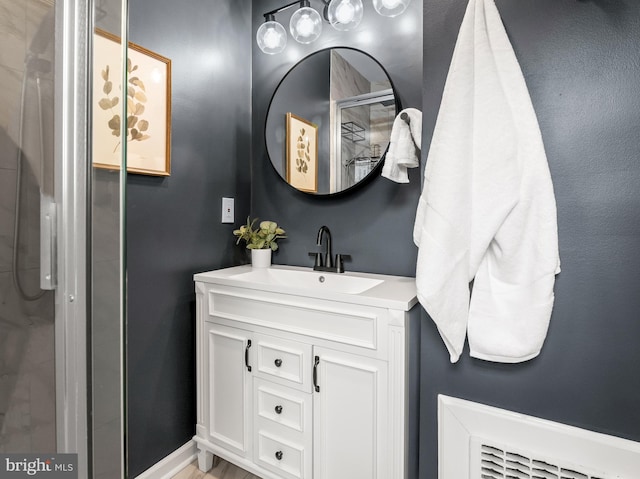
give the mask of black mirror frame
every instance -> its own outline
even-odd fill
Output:
[[[379,61],[371,55],[362,50],[356,48],[345,46],[333,46],[317,50],[304,57],[294,64],[280,80],[275,88],[268,105],[265,116],[263,136],[265,151],[273,168],[284,183],[293,190],[308,197],[329,198],[339,197],[352,192],[370,183],[379,173],[383,166],[389,146],[387,145],[376,166],[362,179],[357,183],[340,191],[332,193],[311,193],[299,190],[290,184],[276,169],[271,158],[268,146],[267,137],[267,126],[269,113],[279,88],[293,70],[308,58],[314,55],[328,50],[341,49],[351,50],[365,55],[375,62],[382,70],[387,77],[394,95],[394,102],[397,116],[403,108],[396,88],[389,73]]]

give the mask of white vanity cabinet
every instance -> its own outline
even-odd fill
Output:
[[[415,303],[415,284],[411,278],[359,275],[365,278],[384,278],[383,282],[356,294],[321,288],[330,273],[316,273],[304,268],[280,267],[284,272],[289,270],[317,276],[319,288],[312,290],[295,281],[291,284],[273,281],[268,272],[250,275],[251,267],[242,266],[195,275],[197,299],[197,424],[195,440],[199,450],[199,469],[209,470],[214,454],[266,479],[407,479],[409,409],[408,405],[409,371],[408,341],[412,316],[409,312]]]

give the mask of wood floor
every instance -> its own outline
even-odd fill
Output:
[[[241,469],[238,467],[223,460],[219,460],[215,467],[212,468],[209,472],[205,473],[199,470],[197,466],[197,461],[195,461],[177,474],[171,479],[260,479],[259,477]]]

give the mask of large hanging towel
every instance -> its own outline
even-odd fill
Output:
[[[493,0],[470,0],[457,40],[425,168],[425,177],[414,228],[414,241],[419,248],[416,275],[418,298],[436,324],[454,362],[458,361],[467,334],[471,356],[489,361],[516,362],[528,360],[538,355],[545,339],[553,306],[555,276],[560,270],[558,248],[556,207],[552,183],[538,123],[522,73]]]

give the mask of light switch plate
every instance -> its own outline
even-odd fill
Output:
[[[221,223],[234,223],[234,198],[230,198],[222,197],[222,210]]]

